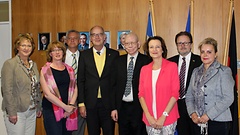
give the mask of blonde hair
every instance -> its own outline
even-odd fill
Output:
[[[31,56],[34,51],[35,47],[34,39],[33,38],[30,33],[21,34],[21,32],[15,40],[14,43],[14,54],[17,55],[18,53],[18,49],[20,45],[20,43],[24,40],[26,40],[30,42],[32,46],[32,51],[29,56]]]
[[[216,40],[210,37],[205,39],[200,43],[198,48],[199,48],[200,51],[202,46],[202,45],[207,44],[212,45],[214,48],[215,53],[218,51],[217,46],[218,44]]]

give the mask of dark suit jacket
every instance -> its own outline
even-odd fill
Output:
[[[115,64],[115,73],[112,75],[114,75],[116,79],[113,79],[116,81],[111,85],[113,85],[114,95],[112,95],[113,99],[112,104],[112,110],[116,109],[119,111],[121,106],[122,100],[124,93],[126,85],[127,79],[127,54],[120,56],[117,60]],[[142,112],[141,106],[139,102],[138,95],[138,91],[139,81],[140,71],[142,67],[142,66],[146,65],[151,62],[151,59],[147,56],[140,53],[139,53],[136,60],[134,68],[132,83],[133,91],[133,104],[139,109],[135,111],[138,112]]]
[[[110,109],[110,97],[111,87],[110,82],[111,78],[111,74],[114,69],[113,68],[113,63],[119,55],[120,54],[116,51],[112,49],[108,48],[106,48],[106,58],[104,68],[101,77],[99,77],[94,58],[93,50],[93,46],[91,48],[82,52],[81,53],[78,66],[78,77],[77,81],[78,89],[78,102],[80,103],[84,103],[87,109],[90,108],[94,108],[97,102],[97,97],[99,85],[101,91],[102,101],[104,105],[107,109]]]
[[[82,50],[81,51],[89,49],[89,44],[86,43],[84,46],[80,44],[78,46],[78,50]]]
[[[41,44],[40,45],[39,51],[40,50],[46,50],[48,46],[48,45],[47,43],[45,49],[43,49],[43,46],[45,45]]]
[[[199,67],[202,63],[201,59],[199,55],[196,55],[192,53],[191,56],[191,58],[189,66],[188,74],[187,76],[186,89],[187,91],[187,87],[188,88],[192,73],[194,68]],[[179,55],[176,55],[168,59],[169,60],[178,64],[179,59]]]
[[[124,49],[123,45],[121,44],[119,44],[118,47],[118,49]]]

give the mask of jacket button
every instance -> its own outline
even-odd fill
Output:
[[[208,105],[206,102],[205,105]]]
[[[205,88],[208,86],[204,85]]]

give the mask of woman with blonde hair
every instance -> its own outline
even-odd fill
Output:
[[[4,62],[1,73],[2,95],[3,95],[2,108],[4,112],[4,119],[7,130],[7,135],[25,135],[23,134],[33,135],[35,134],[36,124],[36,116],[39,117],[41,116],[41,95],[39,81],[39,74],[38,69],[36,63],[31,60],[30,57],[33,52],[35,48],[35,44],[33,39],[30,34],[26,33],[27,34],[19,34],[17,38],[14,43],[14,52],[16,56]]]

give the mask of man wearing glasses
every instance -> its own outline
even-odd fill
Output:
[[[90,29],[90,40],[93,46],[89,49],[82,52],[80,56],[78,67],[78,82],[77,80],[78,88],[78,97],[79,107],[80,113],[82,117],[86,118],[87,122],[88,132],[89,135],[100,135],[101,127],[104,135],[114,135],[114,123],[111,117],[111,95],[110,97],[112,91],[110,83],[111,83],[111,74],[113,71],[113,63],[119,55],[119,53],[113,49],[107,48],[103,45],[106,39],[106,34],[104,33],[104,29],[100,26],[95,26]]]
[[[191,119],[187,111],[185,100],[185,95],[190,82],[191,76],[193,69],[201,65],[201,60],[199,55],[196,55],[191,52],[193,40],[192,41],[192,36],[189,32],[183,31],[182,31],[175,36],[175,41],[177,48],[177,50],[179,54],[167,59],[174,62],[178,64],[178,68],[180,81],[180,85],[181,89],[179,90],[179,94],[180,96],[178,102],[178,108],[180,117],[177,122],[177,127],[178,135],[194,135],[193,129],[195,125]],[[180,78],[183,74],[183,79]],[[181,81],[181,79],[182,80],[182,84]]]
[[[126,50],[127,54],[121,56],[116,60],[115,65],[115,69],[113,75],[116,79],[113,79],[114,83],[112,84],[113,86],[114,94],[112,95],[113,99],[113,110],[111,114],[113,120],[118,122],[119,128],[119,135],[147,135],[146,129],[145,125],[142,120],[143,111],[140,104],[138,97],[138,91],[140,72],[142,66],[146,65],[151,62],[151,59],[145,55],[142,54],[138,51],[141,46],[137,35],[133,33],[130,33],[125,35],[126,36],[124,45]],[[132,66],[130,68],[131,62]]]

